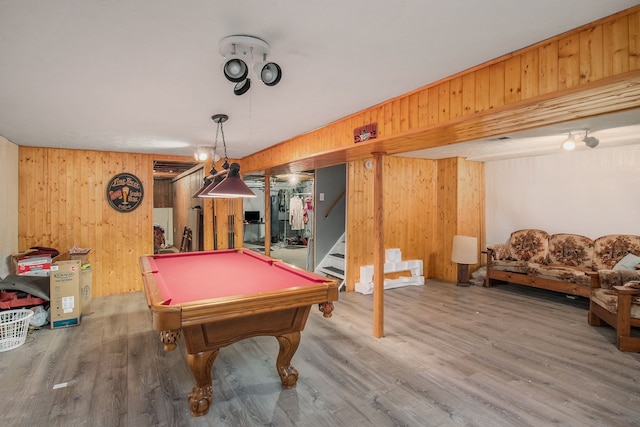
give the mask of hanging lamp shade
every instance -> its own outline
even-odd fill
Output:
[[[229,172],[226,178],[216,185],[208,192],[206,196],[200,196],[203,197],[226,198],[241,198],[256,197],[255,193],[248,187],[241,178],[239,173],[240,167],[238,163],[233,163],[230,165]]]
[[[192,195],[192,198],[198,198],[209,186],[212,182],[212,180],[207,177],[205,177],[203,181],[203,185]]]

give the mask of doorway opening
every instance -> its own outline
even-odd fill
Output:
[[[182,251],[196,251],[203,250],[202,227],[202,212],[201,199],[192,199],[193,188],[198,188],[202,183],[204,176],[203,164],[195,162],[190,162],[166,160],[153,160],[153,225],[154,253],[172,253]]]

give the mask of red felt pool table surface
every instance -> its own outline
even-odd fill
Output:
[[[147,273],[154,274],[165,305],[179,304],[216,298],[244,295],[315,285],[325,282],[327,279],[298,268],[247,249],[231,249],[225,250],[156,255],[147,257],[150,269]]]

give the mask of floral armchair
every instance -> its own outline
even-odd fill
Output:
[[[640,270],[632,269],[618,269],[616,270],[600,270],[597,276],[593,277],[591,288],[590,306],[588,320],[591,326],[601,326],[607,324],[616,330],[616,343],[619,351],[640,352]],[[640,263],[640,257],[636,257],[636,264]]]

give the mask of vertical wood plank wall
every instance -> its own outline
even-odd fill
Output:
[[[426,261],[435,258],[436,249],[436,216],[437,194],[436,190],[437,174],[437,161],[430,160],[384,156],[383,172],[385,176],[383,187],[384,209],[384,248],[401,248],[403,259],[421,259]],[[346,281],[347,290],[352,291],[359,278],[359,267],[363,265],[372,265],[374,256],[373,249],[374,222],[373,213],[373,169],[367,169],[362,161],[349,162],[347,177],[347,191],[349,195],[347,199],[347,247],[346,262],[348,266]],[[433,263],[425,262],[425,274],[432,277],[436,274]]]
[[[153,253],[152,230],[153,193],[152,188],[152,160],[148,155],[125,153],[19,147],[19,227],[18,234],[19,250],[36,245],[53,247],[64,253],[74,246],[92,248],[89,257],[93,270],[93,295],[98,296],[130,292],[142,289],[137,257],[143,254]],[[133,173],[141,180],[144,190],[143,201],[137,209],[128,213],[117,212],[106,201],[106,189],[111,178],[121,172]]]
[[[93,268],[93,296],[104,296],[143,290],[138,261],[140,255],[153,253],[153,159],[193,161],[189,157],[94,151],[25,147],[19,147],[19,211],[18,242],[20,250],[37,245],[54,247],[63,253],[74,246],[91,248],[89,259]],[[106,200],[106,188],[109,181],[114,175],[123,172],[133,173],[140,179],[144,187],[144,197],[141,205],[132,212],[122,213],[111,208]],[[201,184],[201,178],[194,177],[174,185],[175,199],[183,200],[184,207],[178,209],[186,212],[186,208],[197,201],[189,198]],[[228,201],[217,201],[217,208],[224,210],[222,248],[226,248]],[[242,204],[234,200],[231,204],[237,217],[241,214]],[[242,223],[238,220],[235,227],[237,239],[242,242]],[[212,213],[205,210],[205,222],[212,222]],[[209,237],[205,249],[213,249],[213,239]]]
[[[423,259],[424,277],[436,277],[451,281],[455,280],[457,272],[456,266],[450,260],[453,236],[457,234],[469,235],[478,237],[479,250],[484,240],[484,164],[477,162],[472,162],[459,158],[436,160],[384,156],[384,234],[385,248],[402,248],[403,259]],[[365,167],[362,161],[349,162],[347,190],[349,195],[347,199],[347,266],[346,286],[349,291],[353,290],[359,279],[359,266],[373,264],[373,171]]]
[[[265,170],[275,166],[288,164],[319,154],[353,148],[353,129],[374,122],[378,125],[378,139],[402,135],[408,132],[446,125],[450,121],[470,118],[480,113],[509,106],[542,96],[550,96],[568,89],[578,90],[582,86],[640,69],[640,6],[637,6],[473,68],[341,119],[324,127],[296,137],[242,159],[243,171]],[[358,145],[375,144],[375,139]],[[424,148],[432,145],[431,141],[424,141]],[[456,135],[451,135],[450,143],[456,142]],[[467,135],[469,140],[475,135]]]

